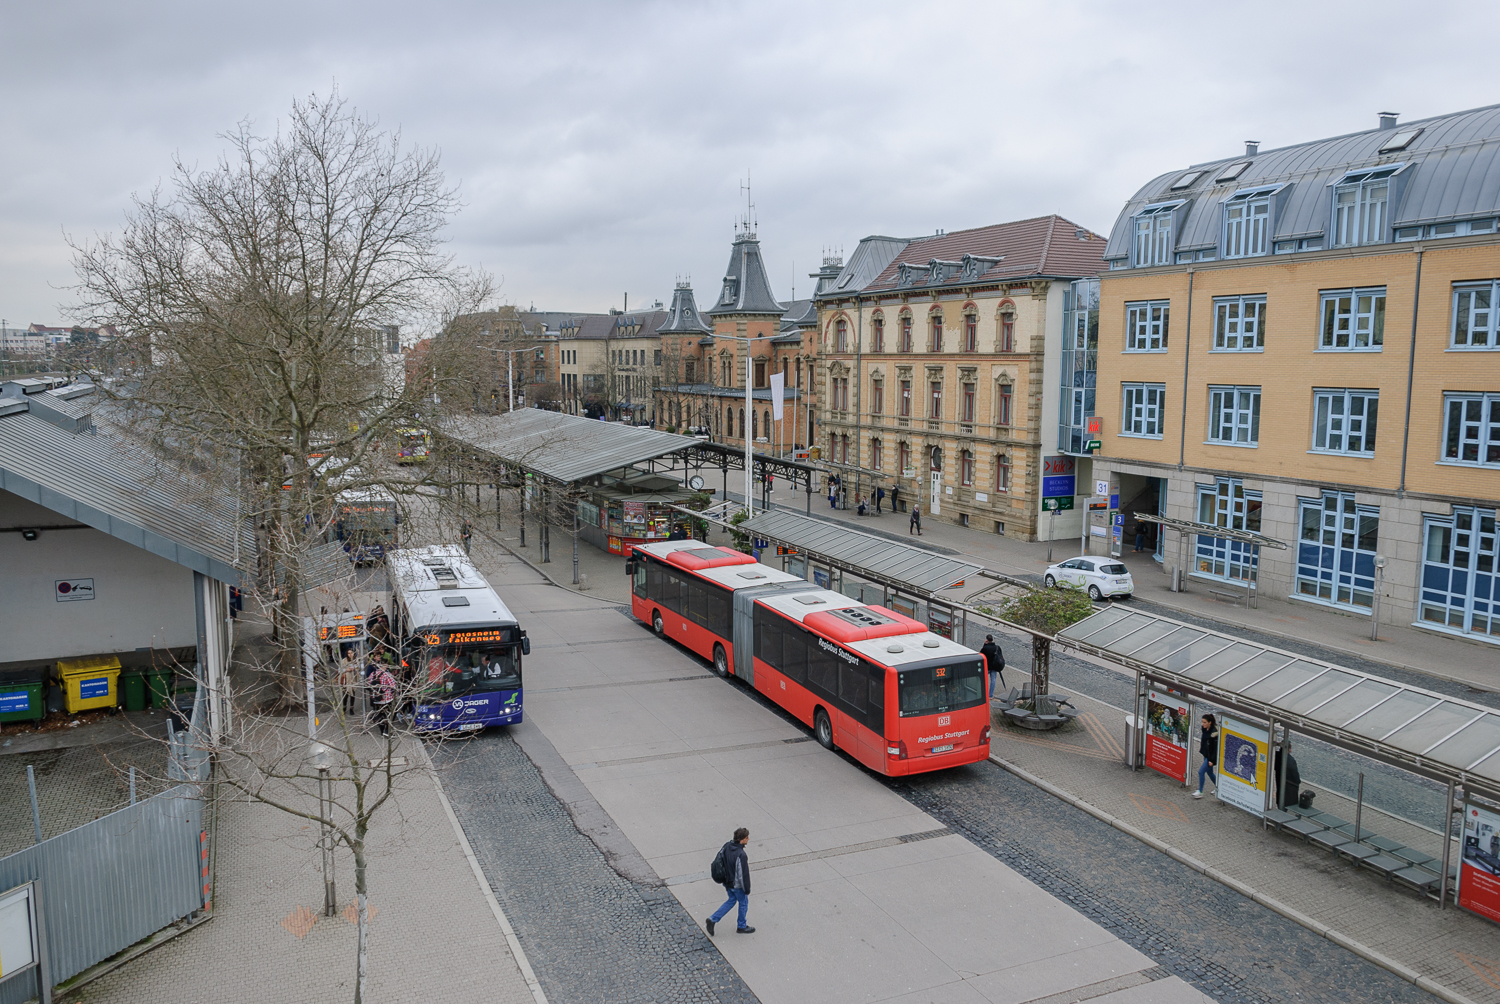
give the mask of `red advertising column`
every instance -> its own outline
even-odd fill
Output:
[[[1500,814],[1469,803],[1465,805],[1462,853],[1459,875],[1458,902],[1460,906],[1495,921],[1500,921]]]
[[[1145,748],[1145,766],[1181,782],[1188,783],[1188,745],[1190,733],[1190,710],[1186,701],[1175,696],[1151,690],[1148,695]]]

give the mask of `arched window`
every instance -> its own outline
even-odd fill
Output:
[[[773,429],[771,413],[769,410],[763,411],[763,422],[762,427],[764,431],[764,435],[769,438],[773,435]]]
[[[1005,492],[1009,490],[1011,477],[1010,458],[1005,453],[996,456],[996,471],[995,490],[999,492]]]
[[[870,442],[871,464],[872,469],[876,471],[883,471],[883,445],[881,439],[877,438],[872,438]]]
[[[965,314],[963,320],[964,328],[963,351],[971,353],[977,351],[977,315],[971,311]]]
[[[942,469],[942,447],[935,446],[930,449],[930,469],[935,472],[940,472]]]
[[[732,405],[726,408],[724,420],[725,423],[724,436],[729,437],[734,437],[734,415]]]
[[[884,317],[882,312],[877,310],[873,315],[871,321],[871,328],[870,351],[874,353],[884,353]]]
[[[849,437],[846,433],[841,436],[841,443],[840,462],[844,464],[849,464]]]
[[[1006,312],[1000,315],[997,336],[997,352],[1014,352],[1014,313]]]
[[[900,316],[900,337],[898,351],[904,353],[910,353],[912,349],[912,326],[913,320],[910,312],[903,310]]]
[[[759,423],[759,415],[752,410],[751,413],[752,438],[759,438],[760,434]]]
[[[960,454],[960,483],[965,486],[972,486],[974,482],[974,460],[972,451],[962,450]]]
[[[940,310],[933,312],[930,316],[930,328],[929,351],[935,353],[941,353],[943,349],[943,316]]]
[[[743,408],[740,408],[738,414],[738,438],[744,439],[745,435],[745,413]]]
[[[841,353],[848,351],[847,346],[847,324],[846,319],[840,318],[835,321],[834,342],[833,351]]]
[[[911,465],[910,444],[905,441],[899,441],[897,458],[898,474],[905,476],[905,472]]]
[[[1013,386],[1008,382],[1003,382],[998,385],[995,424],[998,426],[1009,427],[1012,423]]]

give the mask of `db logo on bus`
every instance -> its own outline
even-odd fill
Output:
[[[951,715],[947,715],[938,717],[937,724],[939,727],[951,724]]]

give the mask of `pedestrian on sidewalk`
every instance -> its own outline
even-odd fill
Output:
[[[373,706],[382,736],[390,736],[391,718],[395,710],[396,680],[384,662],[376,663],[370,679],[373,690]]]
[[[469,555],[471,550],[472,524],[470,520],[464,519],[461,531],[461,539],[466,555]]]
[[[337,682],[342,698],[342,705],[346,718],[352,718],[356,712],[358,704],[358,694],[361,678],[361,671],[354,652],[350,650],[343,658],[337,676]]]
[[[1135,544],[1134,551],[1138,553],[1144,550],[1146,538],[1146,534],[1144,525],[1138,525],[1135,537]]]
[[[882,511],[882,503],[886,494],[883,486],[876,489],[875,498],[875,514],[879,515]]]
[[[891,510],[893,513],[899,511],[899,484],[892,487],[891,496]]]
[[[1004,686],[1003,673],[1005,662],[1002,650],[995,642],[992,635],[987,635],[985,643],[980,650],[985,659],[990,681],[990,694],[991,700],[996,699]]]
[[[1217,791],[1218,779],[1215,769],[1217,763],[1219,734],[1214,714],[1205,714],[1201,721],[1200,753],[1201,761],[1198,773],[1198,786],[1192,797],[1199,800],[1202,796],[1206,776],[1212,781]]]
[[[733,907],[738,906],[737,933],[754,933],[755,928],[747,925],[748,897],[750,890],[750,879],[747,854],[745,848],[748,843],[749,832],[747,828],[741,827],[734,831],[733,839],[721,848],[718,863],[722,868],[723,882],[730,898],[705,922],[708,935],[715,936],[715,926]]]
[[[862,517],[866,515],[867,505],[865,497],[861,496],[858,501],[857,514]]]
[[[913,532],[917,535],[921,535],[920,506],[912,506],[909,524],[909,533]]]

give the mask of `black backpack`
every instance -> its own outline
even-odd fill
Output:
[[[727,844],[718,853],[713,860],[710,867],[710,875],[713,881],[721,885],[726,883],[728,876],[726,858]]]

